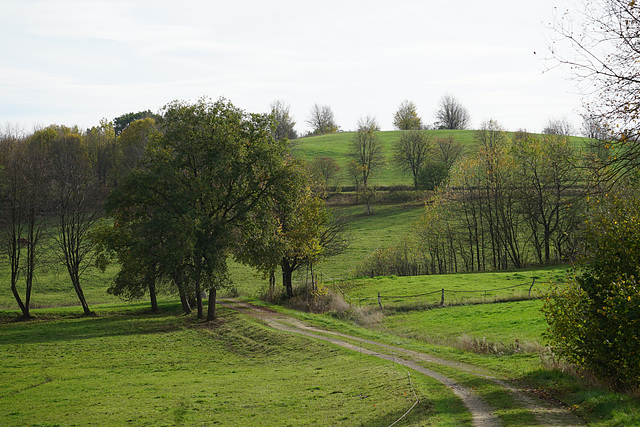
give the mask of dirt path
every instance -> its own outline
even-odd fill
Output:
[[[499,426],[503,425],[500,419],[493,413],[493,409],[472,390],[463,386],[452,379],[437,372],[419,365],[416,361],[422,361],[436,365],[449,367],[466,373],[482,377],[492,381],[514,397],[522,406],[526,410],[532,413],[539,425],[554,426],[575,426],[584,425],[571,412],[550,402],[540,400],[523,390],[490,375],[484,370],[475,366],[439,358],[428,354],[393,346],[340,333],[319,329],[304,323],[298,319],[274,312],[268,309],[231,299],[221,299],[218,304],[245,313],[264,322],[272,328],[299,334],[326,341],[338,346],[400,364],[437,380],[449,388],[461,399],[472,415],[473,425],[478,426]],[[378,350],[359,346],[341,339],[342,338],[372,346]],[[405,360],[402,356],[410,358]]]

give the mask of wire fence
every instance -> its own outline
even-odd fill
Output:
[[[344,299],[351,304],[355,304],[362,305],[377,300],[378,306],[381,308],[388,304],[399,305],[405,304],[412,299],[422,298],[425,304],[431,306],[437,306],[454,305],[475,302],[493,302],[517,299],[526,299],[541,298],[533,289],[536,282],[535,278],[531,283],[525,283],[498,288],[478,290],[456,290],[444,288],[424,293],[405,295],[388,295],[378,291],[377,296],[365,297],[351,297],[335,283],[332,286],[341,293]],[[434,302],[432,298],[429,303],[429,297],[435,295],[439,297]],[[525,291],[519,294],[514,294],[517,289],[522,289]],[[511,293],[501,292],[507,290],[513,291]],[[539,284],[543,285],[550,282],[540,282]],[[494,301],[488,301],[491,297]]]

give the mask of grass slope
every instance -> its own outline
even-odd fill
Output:
[[[354,135],[353,131],[340,133],[302,138],[294,141],[293,155],[308,160],[320,157],[331,157],[335,159],[342,169],[342,178],[340,185],[345,186],[352,185],[346,173],[349,160],[347,155],[350,150]],[[372,173],[371,184],[378,186],[412,185],[412,180],[410,176],[398,170],[392,161],[393,146],[399,139],[402,131],[384,131],[377,134],[383,146],[383,152],[386,158],[386,162],[379,170]],[[473,131],[465,130],[434,130],[426,132],[433,137],[452,135],[464,146],[469,148],[473,146]]]
[[[347,155],[350,150],[354,135],[353,131],[301,138],[294,141],[293,155],[299,158],[310,160],[320,157],[330,157],[336,159],[342,170],[342,179],[339,185],[346,186],[352,185],[346,173],[349,160]],[[386,158],[386,162],[380,169],[372,174],[371,181],[372,185],[381,186],[412,185],[412,180],[409,175],[398,170],[392,161],[393,149],[394,144],[398,141],[401,135],[401,131],[382,131],[377,134],[383,146],[383,152]],[[451,135],[464,147],[467,152],[473,153],[476,146],[474,138],[475,130],[427,130],[426,132],[431,138],[444,137]],[[586,139],[581,137],[572,137],[571,141],[577,146],[584,146]],[[507,133],[513,136],[513,131]]]
[[[0,356],[3,362],[0,368],[0,425],[6,425],[295,425],[353,425],[388,426],[405,413],[414,401],[406,373],[396,365],[363,356],[323,343],[268,329],[234,312],[219,310],[223,319],[213,326],[196,323],[191,318],[177,315],[177,305],[163,307],[166,311],[159,315],[146,314],[138,310],[130,310],[128,314],[112,307],[99,309],[96,318],[70,318],[67,311],[41,311],[40,321],[0,324]],[[421,402],[402,425],[453,425],[469,422],[469,416],[459,400],[444,386],[428,378],[413,378],[413,384]]]

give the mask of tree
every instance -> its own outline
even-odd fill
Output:
[[[640,255],[640,201],[637,188],[630,187],[617,189],[596,200],[592,207],[583,236],[585,254],[582,267],[574,276],[570,277],[568,285],[556,286],[547,297],[543,308],[549,327],[546,335],[555,353],[569,361],[590,371],[606,382],[622,389],[637,388],[640,384],[640,315],[639,268],[637,260]]]
[[[612,148],[612,155],[603,160],[602,167],[612,166],[606,178],[612,178],[630,171],[640,163],[640,122],[640,103],[637,96],[640,91],[640,76],[637,71],[637,61],[640,54],[640,47],[637,42],[640,37],[640,3],[628,0],[607,0],[603,1],[583,0],[583,9],[576,13],[566,13],[555,20],[554,27],[558,36],[551,46],[551,53],[556,64],[567,66],[583,91],[586,115],[600,125],[608,135],[599,144]]]
[[[444,137],[436,137],[434,140],[434,147],[435,145],[434,155],[435,159],[445,164],[448,170],[451,170],[453,166],[464,154],[464,147],[457,141],[453,135],[448,135]]]
[[[103,215],[105,188],[99,181],[95,169],[91,163],[81,135],[75,129],[59,128],[57,138],[51,142],[50,153],[52,164],[52,192],[53,214],[57,231],[54,237],[54,249],[60,261],[66,268],[85,315],[91,315],[81,284],[81,276],[92,263],[94,246],[90,236],[91,229]]]
[[[411,174],[413,180],[414,188],[418,189],[418,175],[420,170],[428,161],[432,151],[432,143],[425,131],[413,130],[403,131],[400,138],[393,148],[394,152],[393,157],[394,161],[402,170]]]
[[[330,107],[326,105],[319,105],[316,103],[312,108],[306,122],[312,129],[312,135],[323,135],[337,132],[339,128],[335,122],[334,114]]]
[[[156,120],[160,117],[149,110],[144,111],[140,111],[135,113],[131,112],[117,117],[113,120],[115,135],[116,137],[120,135],[126,128],[129,124],[138,120],[149,118]]]
[[[247,219],[241,228],[241,238],[235,253],[236,259],[253,266],[266,274],[272,274],[277,267],[281,268],[283,284],[287,297],[291,298],[293,294],[292,276],[301,266],[313,263],[323,255],[325,244],[328,248],[333,240],[324,238],[329,220],[328,211],[323,201],[312,193],[310,176],[302,163],[292,163],[289,178],[281,182],[278,192],[271,198],[265,199]]]
[[[132,170],[141,164],[143,158],[147,148],[155,134],[159,131],[155,119],[149,117],[131,122],[119,135],[116,140],[116,146],[115,179],[116,183]]]
[[[436,110],[437,127],[441,129],[450,129],[454,130],[457,129],[462,130],[468,127],[470,120],[470,115],[467,109],[452,95],[447,94],[442,97],[437,112]]]
[[[293,140],[297,138],[297,133],[295,129],[295,122],[290,114],[290,106],[279,100],[275,100],[271,105],[271,112],[276,124],[274,130],[274,138],[277,140]]]
[[[582,157],[572,146],[567,136],[547,134],[541,137],[531,135],[514,142],[513,148],[519,179],[518,189],[522,213],[528,225],[539,264],[562,260],[575,249],[571,244],[575,239],[575,231],[582,219],[581,200],[584,196],[584,186],[578,185],[585,179],[578,166],[578,160]]]
[[[571,136],[574,132],[572,124],[564,117],[560,119],[549,119],[549,120],[546,126],[543,130],[543,133],[548,135],[567,136],[565,137]]]
[[[350,150],[348,155],[359,170],[359,179],[356,180],[356,186],[367,187],[372,172],[384,163],[383,147],[375,131],[380,128],[375,118],[368,116],[364,118],[360,118],[357,124],[358,128],[353,138]]]
[[[310,168],[312,173],[316,180],[320,181],[323,187],[338,187],[340,179],[340,167],[335,159],[330,157],[315,157],[311,163]]]
[[[598,120],[588,115],[583,115],[583,122],[581,130],[584,137],[597,141],[603,141],[608,138],[608,134],[606,130],[603,125],[598,122]]]
[[[0,149],[4,155],[0,159],[0,165],[2,173],[1,187],[0,222],[2,226],[2,247],[9,260],[10,272],[10,285],[12,293],[22,313],[22,319],[31,318],[30,305],[37,263],[40,259],[42,242],[45,230],[48,196],[49,173],[50,169],[46,152],[40,149],[35,136],[26,137],[12,132],[8,132],[0,137]],[[24,299],[19,295],[18,282],[24,276]]]
[[[407,100],[402,101],[394,115],[394,119],[393,122],[395,127],[400,130],[419,130],[422,126],[422,122],[420,118],[417,113],[417,109],[414,103]]]
[[[145,158],[143,167],[138,170],[135,177],[127,180],[110,196],[111,202],[123,209],[144,212],[143,220],[161,215],[160,223],[170,224],[169,230],[182,230],[181,256],[161,260],[159,269],[178,279],[179,284],[185,279],[194,286],[198,307],[198,318],[203,317],[202,291],[209,291],[207,320],[214,320],[217,290],[228,283],[227,257],[234,244],[236,231],[259,204],[277,192],[279,185],[289,174],[286,142],[273,139],[273,122],[271,116],[246,113],[222,98],[214,103],[206,99],[201,99],[192,104],[177,101],[165,106],[159,124],[162,133],[155,136]],[[176,237],[163,232],[164,227],[158,226],[156,231],[169,242]],[[150,266],[157,257],[151,257],[144,264]]]

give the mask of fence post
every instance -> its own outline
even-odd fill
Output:
[[[531,285],[529,289],[528,296],[529,298],[531,295],[531,291],[535,283],[535,279],[536,280],[534,277]]]
[[[382,309],[381,296],[380,292],[378,292],[378,300],[379,308]]]
[[[444,306],[445,296],[445,290],[443,287],[441,295],[441,300],[440,305],[443,306]]]

